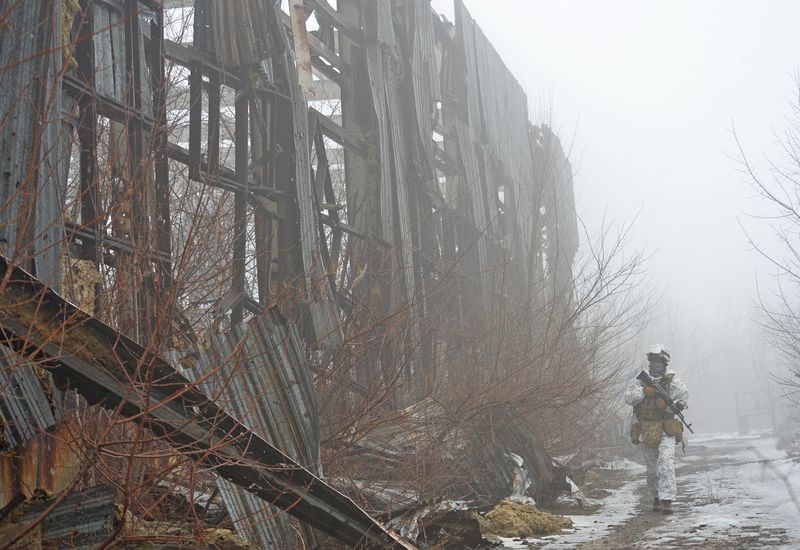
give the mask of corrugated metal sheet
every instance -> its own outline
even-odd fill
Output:
[[[433,126],[436,110],[436,102],[441,100],[440,76],[439,72],[435,45],[436,41],[433,22],[435,16],[428,0],[413,0],[409,5],[411,25],[411,66],[418,132],[428,165],[426,175],[430,180],[428,184],[432,186],[435,174],[434,170],[433,131]]]
[[[503,233],[498,216],[499,207],[498,186],[505,185],[504,210],[507,217],[505,232],[509,241],[504,244],[508,251],[518,258],[526,258],[530,253],[534,230],[533,224],[538,206],[530,137],[530,127],[527,97],[522,87],[482,31],[476,24],[461,0],[456,0],[456,18],[457,34],[463,49],[466,63],[467,97],[469,109],[469,125],[472,129],[472,141],[479,145],[477,152],[484,157],[484,176],[486,188],[483,192],[488,215],[487,223],[498,235]]]
[[[268,57],[269,47],[269,31],[273,28],[270,23],[271,16],[268,12],[271,8],[269,4],[258,0],[228,0],[224,2],[210,2],[211,16],[211,31],[213,35],[213,45],[209,45],[219,62],[226,66],[255,65],[259,64]]]
[[[467,87],[468,122],[473,141],[479,142],[483,134],[483,124],[480,103],[480,92],[478,80],[475,76],[478,72],[476,64],[474,29],[474,21],[465,6],[462,0],[455,0],[455,14],[457,38],[463,52],[466,69],[465,76]]]
[[[395,38],[391,15],[391,5],[385,1],[378,1],[377,6],[377,12],[375,24],[378,30],[378,43],[366,43],[366,65],[375,112],[378,121],[386,120],[386,78],[384,66],[384,47],[390,50],[395,47]],[[385,124],[377,123],[378,152],[381,160],[380,165],[380,206],[383,238],[391,243],[394,236],[394,194],[392,190],[392,173],[390,159],[391,147],[389,130]]]
[[[49,360],[57,383],[69,384],[85,398],[89,405],[102,404],[107,407],[117,407],[123,416],[139,416],[147,406],[148,427],[158,436],[168,435],[172,444],[189,446],[195,458],[205,465],[214,467],[218,474],[255,494],[264,502],[278,506],[303,522],[313,526],[347,544],[376,548],[413,548],[361,509],[351,500],[232,417],[201,393],[186,377],[130,339],[70,304],[22,269],[10,265],[6,259],[0,256],[0,276],[9,281],[4,292],[0,294],[0,325],[7,336],[35,349]],[[131,380],[135,380],[144,367],[161,383],[149,387],[147,398],[131,390]]]
[[[319,424],[315,391],[299,334],[276,309],[270,309],[262,316],[253,319],[241,327],[234,327],[226,334],[214,335],[209,339],[207,348],[198,352],[199,360],[189,376],[201,382],[202,390],[220,406],[259,436],[281,449],[293,459],[319,475]],[[230,483],[220,479],[218,486],[240,536],[265,548],[293,547],[297,545],[296,532],[290,525],[290,517]],[[319,537],[305,528],[303,534],[308,544]]]
[[[60,49],[61,41],[61,25],[60,2],[51,4],[57,6],[51,25],[51,33],[48,38],[47,75],[44,85],[44,101],[43,108],[40,112],[39,130],[42,134],[40,153],[39,178],[37,188],[34,236],[33,245],[34,269],[37,276],[58,291],[60,287],[60,278],[65,231],[63,220],[63,199],[61,191],[67,180],[67,172],[60,156],[64,153],[63,142],[69,140],[70,136],[65,134],[62,122],[62,90],[58,79],[63,69],[63,55]]]
[[[6,448],[11,448],[32,438],[54,425],[59,419],[59,412],[47,395],[57,391],[52,385],[49,374],[25,361],[12,350],[4,345],[0,345],[0,413],[4,421],[2,442]]]
[[[79,550],[92,550],[101,547],[107,540],[112,532],[116,513],[115,504],[115,490],[107,486],[95,486],[83,492],[74,492],[68,495],[50,512],[41,521],[40,526],[32,537],[41,547],[52,548],[67,548]],[[14,524],[24,527],[38,521],[39,517],[52,503],[54,499],[47,499],[27,505],[26,513],[15,520]]]
[[[396,38],[394,28],[392,12],[392,0],[376,0],[376,4],[377,14],[375,24],[377,31],[377,40],[380,45],[392,48],[396,46]]]
[[[34,55],[41,50],[45,42],[43,26],[39,24],[44,18],[47,1],[31,1],[16,6],[4,20],[4,28],[0,36],[0,66],[10,67],[0,72],[0,89],[5,90],[0,96],[0,111],[3,117],[3,130],[0,134],[0,163],[3,167],[0,177],[0,228],[0,252],[13,259],[16,246],[20,207],[19,186],[24,183],[28,173],[28,161],[34,142],[34,122],[32,105],[20,100],[36,96],[33,89],[44,58]],[[14,63],[20,59],[32,59],[27,63]]]
[[[61,93],[55,79],[61,68],[62,52],[57,46],[60,42],[60,2],[33,0],[12,6],[4,16],[3,31],[0,35],[0,66],[6,67],[0,74],[0,118],[0,164],[2,168],[0,179],[0,252],[20,262],[30,261],[39,277],[57,288],[64,229],[61,219],[60,178],[63,174],[57,158],[62,151],[59,141],[61,133]]]
[[[30,497],[38,488],[49,494],[55,494],[68,488],[78,474],[83,456],[78,451],[80,443],[76,439],[73,428],[65,423],[60,423],[46,431],[40,433],[15,448],[13,453],[0,453],[0,508],[20,497]]]
[[[94,46],[95,74],[95,80],[97,92],[105,96],[121,101],[125,100],[126,75],[124,69],[125,36],[124,31],[122,9],[105,2],[96,2],[94,6],[94,28],[97,29],[93,38]]]

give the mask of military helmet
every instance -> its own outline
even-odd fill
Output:
[[[663,358],[667,362],[669,362],[671,358],[667,347],[661,344],[653,344],[648,350],[646,354],[649,360],[653,356],[659,356]]]

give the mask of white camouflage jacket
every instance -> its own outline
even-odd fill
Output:
[[[645,398],[642,389],[644,385],[637,379],[633,378],[629,384],[624,394],[624,399],[627,404],[633,406],[641,402]],[[680,401],[686,404],[689,396],[687,387],[679,377],[673,376],[669,392],[671,398],[676,402]],[[666,374],[675,374],[673,370],[668,370]]]

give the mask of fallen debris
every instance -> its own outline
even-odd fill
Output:
[[[0,523],[0,548],[30,549],[45,548],[99,548],[109,537],[115,524],[114,490],[107,486],[97,486],[82,492],[72,492],[60,498],[37,488],[28,499],[19,499],[6,510],[7,514]],[[54,504],[52,511],[46,512]]]
[[[499,537],[510,538],[520,538],[547,536],[560,533],[562,529],[572,528],[573,524],[570,518],[542,511],[529,501],[521,501],[508,499],[496,504],[493,508],[483,507],[461,501],[439,501],[416,507],[393,519],[389,524],[407,538],[425,548],[445,549],[468,548],[483,548],[492,545],[489,541]]]

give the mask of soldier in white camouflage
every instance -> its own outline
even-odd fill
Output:
[[[675,418],[665,401],[658,396],[655,388],[633,379],[624,395],[625,402],[633,407],[636,420],[632,426],[631,437],[635,444],[642,444],[647,468],[647,480],[649,492],[653,498],[653,511],[668,514],[672,512],[672,502],[677,498],[677,490],[675,474],[675,448],[683,439],[683,425],[679,419]],[[665,346],[658,344],[651,347],[647,353],[649,374],[668,394],[680,409],[685,408],[688,397],[688,391],[685,385],[668,366],[671,356]]]

